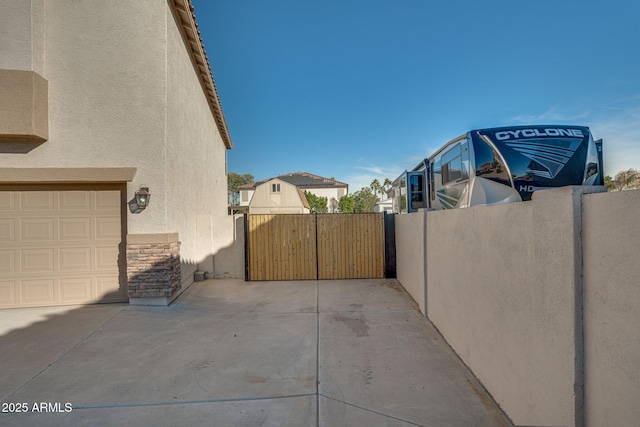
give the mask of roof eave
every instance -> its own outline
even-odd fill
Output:
[[[196,21],[194,12],[194,8],[190,0],[168,0],[169,4],[172,8],[181,33],[185,41],[186,46],[193,64],[198,74],[210,108],[224,144],[227,149],[231,149],[233,146],[213,76]]]

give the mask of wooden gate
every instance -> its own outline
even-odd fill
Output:
[[[283,214],[279,215],[248,215],[246,240],[247,244],[246,262],[248,271],[247,280],[304,280],[317,278],[317,266],[316,229],[314,215],[304,214]]]
[[[383,214],[323,214],[317,216],[318,246],[318,279],[367,278],[384,278],[384,219]]]
[[[246,220],[246,280],[300,280],[362,278],[383,278],[385,271],[384,229],[384,215],[380,213],[373,214],[317,214],[247,215]]]

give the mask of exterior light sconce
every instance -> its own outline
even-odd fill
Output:
[[[131,213],[139,213],[143,211],[149,204],[150,196],[149,188],[143,185],[135,193],[135,197],[128,203]]]

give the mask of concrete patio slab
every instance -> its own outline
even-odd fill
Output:
[[[373,426],[380,427],[409,427],[424,424],[416,424],[400,420],[388,414],[381,414],[368,409],[358,407],[352,404],[348,404],[321,396],[319,400],[320,421],[319,425],[323,427],[345,426],[354,427],[369,427]]]
[[[67,413],[24,413],[3,414],[0,419],[3,425],[53,427],[68,425],[79,426],[151,426],[158,427],[193,426],[214,426],[235,427],[258,426],[285,426],[289,425],[312,426],[317,424],[316,396],[305,396],[289,398],[215,402],[188,402],[176,404],[169,403],[140,406],[101,407],[93,408],[77,408]]]
[[[427,426],[491,426],[500,425],[502,414],[482,391],[482,387],[459,359],[454,356],[430,322],[414,310],[387,312],[358,312],[320,313],[320,395],[393,419]]]
[[[317,309],[317,281],[285,281],[245,282],[234,279],[219,279],[214,281],[199,282],[192,285],[187,292],[172,304],[172,308],[193,311],[197,311],[221,313],[289,313],[294,312],[315,313]]]
[[[280,397],[315,393],[316,361],[316,316],[312,314],[215,315],[192,312],[175,311],[168,308],[131,307],[112,320],[11,396],[18,401],[33,401],[64,400],[79,406],[107,406],[224,399]]]
[[[377,311],[409,310],[418,309],[417,305],[396,279],[361,279],[359,280],[329,280],[319,282],[319,312]]]
[[[85,307],[59,307],[0,310],[0,358],[2,370],[0,374],[0,401],[53,364],[126,307],[121,304],[105,304]]]
[[[510,425],[499,409],[395,280],[268,282],[247,282],[235,280],[212,280],[194,284],[171,307],[150,307],[114,305],[54,309],[46,314],[30,309],[0,311],[0,348],[6,361],[0,379],[5,414],[0,412],[0,425],[38,426],[45,425],[109,425],[336,426],[406,426],[465,425],[498,426]],[[25,403],[31,413],[8,413],[9,404]],[[52,412],[31,412],[42,403]]]

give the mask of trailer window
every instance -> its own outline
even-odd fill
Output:
[[[500,183],[504,185],[511,186],[511,184],[507,170],[504,166],[498,153],[484,141],[479,141],[475,145],[475,150],[476,168],[475,172],[476,176],[488,179]]]
[[[464,179],[468,179],[468,174],[462,162],[461,149],[461,145],[457,144],[442,155],[442,186],[453,181],[458,181]]]

